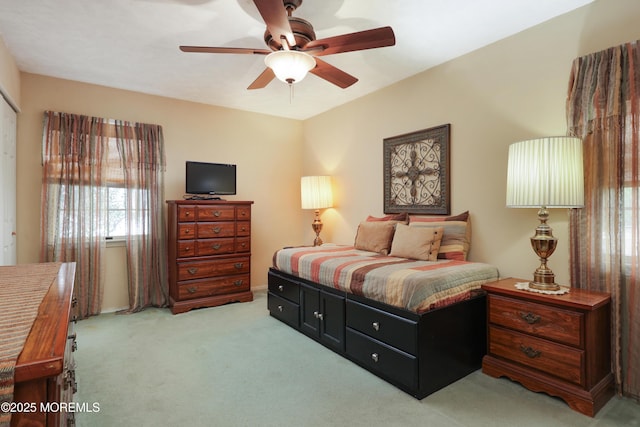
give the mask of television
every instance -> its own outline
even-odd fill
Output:
[[[207,163],[203,162],[187,161],[185,170],[186,170],[185,188],[187,194],[204,195],[212,196],[221,195],[236,195],[236,164]]]

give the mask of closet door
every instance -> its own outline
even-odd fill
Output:
[[[16,113],[8,103],[0,95],[0,198],[1,202],[0,213],[0,265],[12,265],[16,264],[16,149]]]

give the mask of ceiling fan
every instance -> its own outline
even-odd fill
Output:
[[[341,35],[317,40],[313,27],[308,21],[291,15],[301,5],[303,0],[253,0],[267,27],[263,38],[269,49],[259,49],[226,47],[180,46],[182,52],[265,55],[266,69],[249,85],[248,89],[262,89],[275,78],[291,85],[302,80],[308,72],[342,88],[346,88],[357,82],[357,78],[318,58],[327,55],[391,46],[395,45],[395,36],[391,27],[384,27]]]

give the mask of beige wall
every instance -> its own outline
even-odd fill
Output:
[[[163,126],[167,160],[165,195],[167,199],[181,199],[184,193],[184,166],[186,159],[237,164],[238,196],[229,196],[228,200],[253,200],[252,213],[252,286],[256,289],[266,287],[266,272],[275,249],[299,241],[302,227],[299,207],[299,187],[302,129],[301,122],[136,93],[24,73],[22,77],[22,112],[19,116],[17,166],[18,196],[17,200],[18,220],[18,263],[38,262],[41,166],[41,140],[43,111],[48,109],[125,120],[159,124]],[[109,310],[126,305],[127,299],[122,248],[108,248],[107,253],[107,278],[104,309]]]
[[[507,148],[510,143],[532,137],[566,133],[564,102],[571,62],[575,57],[639,38],[640,3],[635,0],[597,0],[593,4],[553,20],[303,122],[270,117],[23,73],[19,93],[23,110],[18,119],[18,262],[38,261],[40,184],[40,147],[42,112],[47,109],[159,124],[164,128],[167,150],[166,198],[181,198],[183,191],[184,160],[193,159],[238,163],[238,199],[253,200],[252,282],[255,288],[264,287],[274,248],[313,241],[310,224],[314,213],[299,209],[299,176],[330,173],[335,176],[336,208],[323,212],[323,240],[351,244],[359,222],[368,214],[382,214],[382,138],[448,123],[452,124],[451,145],[452,213],[471,210],[473,225],[471,259],[496,264],[503,275],[529,278],[537,263],[528,241],[537,223],[535,210],[504,208]],[[115,248],[108,251],[109,274],[104,308],[112,309],[126,302],[122,249]],[[553,210],[551,224],[560,244],[550,263],[560,282],[568,282],[567,210]],[[0,85],[12,84],[6,77],[0,74]]]
[[[358,100],[305,121],[304,126],[305,141],[303,168],[306,173],[330,173],[335,175],[338,209],[324,212],[325,232],[334,242],[351,243],[359,222],[369,214],[381,215],[383,210],[382,139],[447,123],[451,124],[451,203],[452,215],[468,210],[472,213],[473,235],[470,259],[498,265],[502,275],[529,278],[539,264],[528,242],[538,222],[535,209],[506,209],[505,204],[506,170],[508,144],[533,137],[566,134],[565,99],[572,60],[581,55],[640,38],[640,2],[633,0],[599,0],[592,4],[454,60]],[[567,209],[553,209],[550,222],[560,243],[549,264],[560,282],[569,283]]]
[[[13,58],[9,52],[1,36],[0,38],[0,96],[4,96],[15,109],[19,109],[20,103],[20,72]]]

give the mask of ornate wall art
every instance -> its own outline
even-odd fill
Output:
[[[421,214],[450,214],[449,152],[450,124],[439,126],[398,136],[383,139],[384,149],[384,213],[399,213],[403,212]]]

